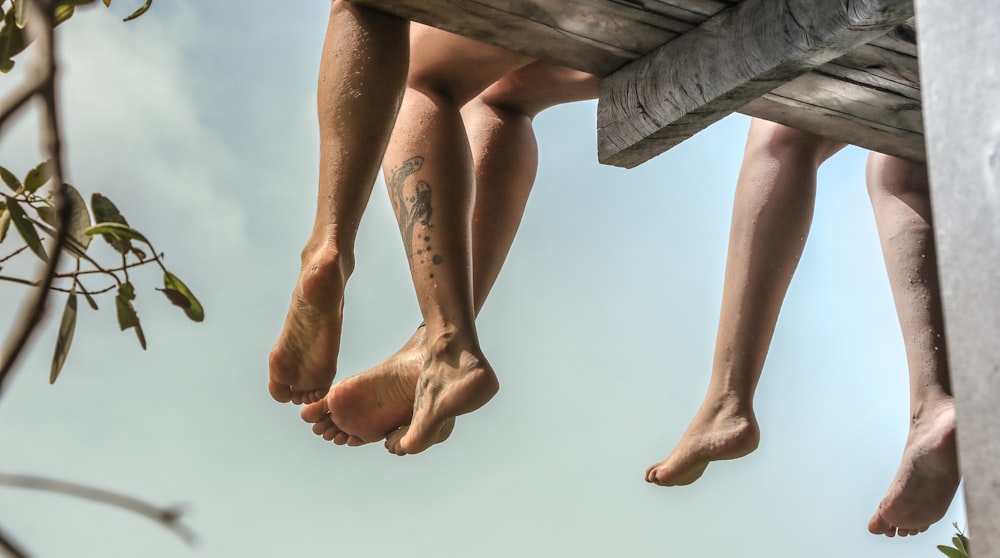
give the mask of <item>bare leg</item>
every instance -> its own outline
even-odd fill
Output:
[[[476,194],[472,225],[473,267],[473,291],[477,315],[497,277],[515,236],[534,180],[537,163],[537,151],[531,121],[537,113],[553,105],[596,97],[600,80],[592,76],[542,62],[535,62],[505,77],[462,108],[462,114],[474,157],[476,180]],[[313,431],[336,443],[354,445],[380,440],[388,433],[410,422],[413,409],[413,397],[424,356],[422,327],[400,351],[376,367],[335,385],[326,400],[303,409],[303,419],[314,423]]]
[[[407,22],[335,0],[332,5],[318,85],[318,106],[320,129],[320,165],[318,207],[314,228],[302,254],[302,268],[283,329],[269,356],[270,379],[269,392],[279,402],[310,403],[323,398],[335,376],[341,330],[344,287],[354,265],[354,245],[358,226],[367,203],[389,138],[404,86],[408,59]]]
[[[751,125],[744,159],[737,185],[725,275],[722,305],[710,383],[702,405],[673,452],[663,461],[650,467],[645,475],[648,482],[666,486],[690,484],[700,477],[711,461],[740,458],[755,450],[759,441],[759,428],[751,405],[783,299],[802,252],[812,219],[818,166],[843,146],[820,137],[756,118]]]
[[[950,387],[929,195],[926,167],[874,152],[869,158],[867,173],[868,184],[890,282],[903,335],[909,370],[911,424],[900,467],[885,496],[869,523],[869,529],[873,534],[912,535],[925,530],[945,515],[960,481],[955,440],[955,409]]]

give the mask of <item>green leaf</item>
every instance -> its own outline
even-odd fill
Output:
[[[36,208],[36,211],[40,219],[52,227],[53,233],[58,226],[58,217],[55,208],[51,206],[41,206]]]
[[[6,205],[12,221],[22,238],[28,246],[37,256],[43,260],[48,260],[47,256],[38,234],[35,229],[34,224],[30,222],[17,201],[10,197],[5,195]]]
[[[12,0],[17,28],[21,29],[25,28],[27,15],[26,10],[26,0]]]
[[[119,296],[123,297],[125,300],[130,302],[136,298],[134,286],[130,282],[126,282],[119,287]]]
[[[84,199],[76,188],[68,184],[64,184],[65,193],[71,208],[71,213],[68,226],[70,238],[75,242],[67,244],[69,251],[75,256],[79,258],[88,247],[92,239],[91,235],[87,234],[87,231],[92,225],[89,213]]]
[[[961,533],[957,533],[955,537],[954,536],[952,540],[955,547],[967,556],[968,554],[968,539]]]
[[[115,223],[128,226],[128,223],[111,200],[98,193],[94,193],[91,198],[91,207],[93,211],[95,223]],[[131,242],[127,239],[122,239],[114,235],[106,233],[101,236],[114,249],[122,254],[126,254],[131,248]]]
[[[28,43],[27,39],[23,30],[18,28],[14,20],[14,11],[5,13],[3,21],[4,25],[0,32],[0,64],[7,69],[2,70],[6,72],[13,68],[14,64],[11,58],[23,51],[26,47]]]
[[[2,178],[3,182],[7,184],[10,189],[17,193],[22,189],[22,185],[19,180],[14,174],[4,167],[0,166],[0,178]]]
[[[54,384],[64,364],[72,342],[75,330],[77,313],[77,298],[75,292],[71,292],[67,300],[60,325],[50,373],[50,384]]]
[[[10,212],[5,207],[1,213],[0,211],[0,243],[2,243],[5,238],[8,231],[11,220]]]
[[[942,545],[937,545],[937,549],[944,554],[950,558],[967,558],[967,555],[958,550],[954,548]]]
[[[120,241],[126,242],[132,240],[137,240],[148,244],[148,241],[143,234],[128,226],[117,223],[102,222],[85,229],[84,233],[91,236],[99,234],[103,236],[109,235]]]
[[[94,217],[97,222],[112,222],[127,225],[128,223],[113,202],[106,197],[98,193],[94,193],[91,198],[91,206],[94,213]]]
[[[174,305],[181,307],[184,311],[188,318],[195,322],[200,322],[204,320],[204,310],[200,303],[184,283],[177,277],[169,272],[164,272],[164,289],[160,289]]]
[[[51,162],[47,160],[39,164],[34,168],[29,171],[25,177],[23,185],[26,191],[34,193],[50,179],[52,175],[52,167]]]
[[[54,21],[56,26],[57,26],[71,18],[75,11],[75,7],[72,5],[60,4],[55,7],[54,12]]]
[[[135,293],[134,288],[128,281],[120,286],[116,299],[116,312],[119,325],[121,331],[131,328],[134,328],[137,337],[142,348],[146,350],[146,341],[137,314],[131,301],[135,299]]]
[[[84,290],[82,293],[91,308],[96,311],[100,309],[99,308],[95,300],[90,293]]]
[[[139,17],[145,13],[151,6],[153,0],[146,0],[145,4],[122,21],[127,22],[134,19]],[[106,2],[110,3],[110,0],[106,0]]]
[[[133,246],[132,251],[140,261],[144,261],[146,259],[147,255],[144,251],[140,249]]]
[[[84,255],[93,237],[86,232],[91,226],[90,216],[83,198],[75,188],[68,184],[64,184],[67,199],[70,205],[69,235],[67,239],[66,249],[72,256],[79,258]],[[42,221],[51,227],[41,227],[54,237],[57,233],[58,221],[58,214],[53,206],[42,206],[35,209]]]
[[[55,25],[57,26],[69,19],[74,15],[75,9],[77,6],[89,4],[93,3],[96,0],[60,0],[54,8]]]

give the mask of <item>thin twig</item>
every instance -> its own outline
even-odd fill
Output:
[[[49,296],[49,290],[67,239],[71,210],[64,187],[61,145],[61,132],[59,127],[56,82],[56,48],[53,27],[54,23],[51,0],[35,0],[26,2],[29,11],[27,31],[31,37],[37,39],[37,65],[41,68],[40,73],[46,76],[37,89],[37,94],[43,98],[45,109],[44,144],[53,166],[54,196],[59,225],[51,256],[45,267],[39,286],[27,304],[14,330],[0,366],[0,395],[1,397],[15,365],[40,322]]]
[[[0,485],[57,493],[111,505],[135,513],[151,520],[173,532],[187,544],[192,547],[197,541],[197,537],[193,530],[180,521],[184,511],[177,506],[167,507],[159,507],[134,497],[85,485],[32,475],[0,473]]]
[[[37,287],[38,285],[37,281],[33,281],[16,277],[12,277],[8,276],[0,275],[0,281],[12,282],[13,283],[21,284],[32,287]]]
[[[67,242],[76,248],[79,257],[85,260],[97,269],[84,272],[87,273],[102,273],[113,276],[116,282],[120,285],[121,281],[114,275],[113,271],[121,271],[121,268],[116,268],[112,270],[105,269],[94,259],[86,253],[86,248],[81,245],[73,237],[68,237]],[[33,219],[28,219],[35,225],[44,231],[49,234],[58,234],[58,230],[54,229],[46,223]],[[56,274],[55,277],[60,278],[65,276],[65,274]]]
[[[0,263],[3,263],[11,259],[26,250],[29,246],[25,245],[6,256],[0,259]]]
[[[6,552],[10,558],[29,558],[30,554],[13,539],[0,528],[0,549]]]

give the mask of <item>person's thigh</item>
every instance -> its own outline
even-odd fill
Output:
[[[414,23],[411,28],[411,48],[408,87],[431,91],[445,96],[460,105],[473,98],[490,85],[508,73],[532,62],[532,58],[434,28]]]

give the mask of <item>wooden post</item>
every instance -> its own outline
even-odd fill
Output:
[[[915,0],[927,152],[952,384],[957,406],[959,458],[963,473],[972,553],[977,558],[1000,557],[1000,353],[1000,103],[1000,64],[996,61],[1000,50],[1000,5],[996,2],[958,3],[936,0]]]

